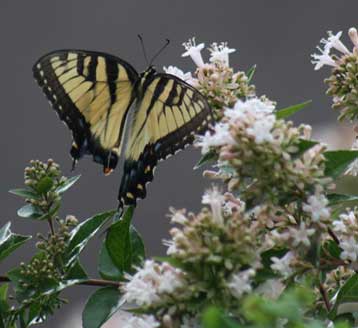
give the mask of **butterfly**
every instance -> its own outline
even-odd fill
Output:
[[[118,195],[119,205],[136,205],[137,199],[146,197],[146,184],[153,180],[153,171],[159,161],[175,153],[193,142],[195,135],[204,133],[212,121],[212,112],[204,96],[195,88],[174,75],[158,73],[152,65],[140,74],[127,62],[117,57],[105,53],[82,50],[62,50],[49,53],[39,59],[33,67],[34,76],[60,118],[72,130],[73,140],[70,152],[74,165],[85,154],[92,155],[95,162],[102,164],[104,173],[109,174],[115,169],[120,155],[125,147],[124,169]]]

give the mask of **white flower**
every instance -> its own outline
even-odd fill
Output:
[[[210,205],[212,213],[212,217],[215,223],[221,225],[223,224],[223,218],[222,214],[223,206],[222,206],[225,201],[225,198],[223,194],[219,191],[217,187],[213,187],[212,189],[206,191],[202,198],[202,204]]]
[[[334,220],[332,224],[333,224],[333,229],[335,232],[346,233],[347,231],[347,227],[345,223],[343,221],[339,220]]]
[[[160,323],[156,320],[154,316],[150,315],[143,315],[141,316],[131,316],[126,323],[124,321],[120,328],[155,328],[160,326]]]
[[[171,218],[171,223],[176,223],[182,225],[184,225],[188,220],[184,214],[185,214],[185,210],[184,209],[180,210],[177,210],[172,207],[169,208],[170,214],[167,215]]]
[[[313,235],[315,233],[315,229],[307,229],[304,222],[301,222],[299,229],[291,228],[289,229],[290,233],[293,238],[293,246],[296,247],[300,244],[302,244],[306,246],[310,246],[310,243],[309,236]]]
[[[317,70],[318,70],[324,66],[325,65],[336,67],[338,65],[337,64],[332,58],[329,54],[329,49],[327,50],[323,50],[319,47],[316,48],[321,52],[317,54],[312,54],[311,57],[313,58],[311,62],[315,65],[314,69]]]
[[[357,29],[353,27],[349,29],[348,34],[355,48],[358,50],[358,36]]]
[[[227,43],[228,42],[223,42],[218,45],[215,41],[215,43],[212,43],[210,49],[209,47],[210,55],[210,62],[217,62],[217,61],[221,62],[227,66],[229,66],[229,54],[235,52],[236,50],[237,49],[228,48]]]
[[[127,276],[130,280],[125,284],[123,288],[125,293],[124,296],[127,302],[134,302],[140,306],[146,306],[160,301],[156,288],[160,281],[160,276],[156,269],[157,264],[151,260],[147,260],[144,264],[143,268],[139,269],[134,276]]]
[[[201,153],[205,154],[209,151],[211,147],[216,147],[235,144],[235,141],[232,136],[229,130],[229,124],[219,123],[215,125],[214,129],[214,133],[207,131],[204,136],[199,136],[195,146],[197,146],[202,148]]]
[[[349,260],[353,261],[353,262],[357,260],[358,248],[358,244],[355,239],[355,238],[351,236],[349,239],[340,242],[339,246],[341,247],[343,251],[340,255],[340,258],[343,260]]]
[[[285,285],[278,279],[267,279],[267,280],[258,286],[255,290],[255,292],[264,296],[267,298],[274,300],[278,299],[278,298],[281,294],[285,288]]]
[[[265,142],[271,142],[274,140],[273,136],[271,132],[273,128],[276,121],[276,119],[274,115],[268,115],[266,116],[261,118],[255,122],[253,123],[252,127],[248,128],[247,129],[247,133],[255,138],[255,142],[258,144]]]
[[[276,271],[282,275],[282,276],[287,277],[292,274],[293,271],[290,265],[295,256],[293,252],[289,251],[282,258],[272,257],[271,256],[271,261],[274,262],[270,266],[272,270]]]
[[[196,45],[195,38],[193,37],[194,38],[188,40],[188,42],[183,43],[183,45],[186,51],[182,55],[182,57],[185,57],[190,56],[194,62],[198,67],[200,67],[204,66],[204,62],[201,55],[201,51],[204,47],[205,46],[204,43],[202,43],[198,45]]]
[[[326,197],[322,194],[315,193],[317,194],[313,195],[312,195],[308,197],[307,203],[304,203],[302,209],[306,212],[310,213],[313,221],[316,222],[321,218],[325,218],[325,219],[329,217],[330,213],[329,209],[326,206],[328,205],[328,201]]]
[[[227,285],[231,292],[233,296],[237,297],[235,298],[240,298],[243,294],[251,292],[252,288],[251,283],[251,279],[255,274],[255,270],[251,269],[247,269],[249,270],[242,271],[236,274],[233,274],[230,280],[227,284]]]
[[[328,321],[327,326],[327,328],[334,328],[335,326],[333,321]]]
[[[172,293],[177,289],[183,286],[183,282],[180,278],[181,272],[180,270],[173,267],[166,263],[162,263],[162,271],[160,282],[157,289],[159,293],[168,293],[168,294]]]
[[[333,48],[345,54],[350,54],[350,52],[346,47],[340,40],[340,39],[342,35],[342,31],[338,32],[335,36],[332,32],[333,31],[328,31],[328,35],[329,35],[328,39],[321,39],[321,42],[324,46],[324,50],[328,52]]]
[[[165,263],[160,265],[151,260],[147,260],[142,268],[139,269],[136,274],[132,276],[126,274],[126,278],[130,280],[123,286],[124,298],[127,302],[133,302],[140,306],[147,306],[158,303],[162,300],[161,293],[170,293],[183,284],[180,277],[180,273],[178,269],[176,269]]]
[[[177,67],[173,66],[169,66],[167,67],[163,67],[164,71],[168,74],[174,75],[175,76],[188,83],[192,85],[193,83],[193,78],[191,72],[184,73],[182,70]]]
[[[227,108],[224,115],[234,122],[237,119],[241,119],[247,115],[247,114],[251,114],[256,117],[261,117],[274,112],[275,106],[270,102],[265,102],[257,98],[253,98],[245,101],[239,100],[237,101],[232,109]]]
[[[174,241],[168,240],[163,240],[163,245],[168,247],[167,250],[166,254],[169,255],[177,254],[178,252],[178,250]]]

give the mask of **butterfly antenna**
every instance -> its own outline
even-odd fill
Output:
[[[146,51],[143,39],[141,34],[139,34],[137,35],[140,41],[140,42],[144,56],[145,60],[146,60],[146,64],[149,66],[150,65],[149,62],[146,52]]]
[[[152,58],[149,64],[150,66],[156,58],[165,50],[168,45],[169,45],[170,41],[169,39],[166,39],[166,42],[159,50]]]

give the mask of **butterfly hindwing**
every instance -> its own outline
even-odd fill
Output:
[[[35,78],[45,93],[61,119],[66,123],[73,133],[73,145],[70,153],[75,161],[85,154],[92,154],[95,161],[103,164],[105,173],[115,168],[122,145],[122,138],[127,114],[135,95],[134,85],[138,79],[138,74],[131,65],[117,57],[102,53],[78,50],[63,50],[53,52],[44,56],[35,64],[33,69]]]
[[[192,143],[195,135],[204,132],[212,120],[211,110],[205,98],[193,87],[176,77],[168,74],[150,73],[144,75],[141,82],[142,89],[138,91],[140,95],[137,100],[125,157],[124,172],[121,183],[119,195],[119,203],[130,204],[136,204],[136,199],[146,197],[146,183],[153,179],[153,171],[158,161],[161,160]]]

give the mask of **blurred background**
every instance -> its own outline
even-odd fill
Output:
[[[245,71],[256,63],[258,67],[253,81],[257,88],[258,95],[265,94],[270,98],[277,101],[279,108],[312,99],[312,104],[294,117],[295,123],[305,122],[313,125],[316,136],[333,146],[349,148],[353,140],[352,126],[336,124],[336,114],[330,109],[331,99],[325,96],[325,86],[322,79],[330,72],[326,69],[315,72],[310,61],[310,55],[327,30],[346,32],[349,27],[358,25],[358,0],[336,1],[332,0],[298,1],[277,0],[273,1],[261,0],[195,0],[155,0],[151,1],[125,0],[96,1],[92,0],[40,0],[32,1],[0,0],[0,38],[1,42],[0,63],[1,126],[0,131],[0,183],[1,225],[11,219],[14,231],[26,234],[44,230],[48,227],[39,222],[30,222],[17,218],[16,211],[22,204],[20,199],[8,193],[9,189],[23,185],[23,170],[29,160],[53,158],[60,164],[64,173],[70,175],[71,161],[68,153],[71,142],[71,134],[50,108],[44,96],[33,79],[31,69],[34,62],[42,55],[52,50],[64,48],[80,48],[107,52],[121,57],[129,62],[140,71],[145,69],[145,62],[137,37],[138,32],[143,34],[148,54],[152,54],[161,47],[166,37],[171,40],[171,45],[156,61],[157,67],[176,65],[186,71],[195,69],[192,62],[186,58],[181,58],[182,42],[195,35],[200,42],[226,41],[238,51],[230,56],[232,67]],[[143,236],[149,255],[165,253],[161,240],[167,237],[170,226],[166,216],[169,206],[199,210],[202,192],[211,185],[203,179],[200,171],[192,171],[200,155],[199,151],[189,148],[159,165],[154,181],[149,185],[147,198],[139,203],[135,214],[134,223]],[[80,162],[74,174],[83,174],[79,183],[66,194],[62,214],[73,214],[81,220],[101,211],[115,208],[121,173],[119,169],[107,178],[103,176],[101,166],[95,165],[89,157]],[[79,285],[65,294],[71,302],[46,323],[44,327],[80,327],[80,309],[91,289]],[[101,238],[95,238],[83,254],[83,262],[94,275],[97,263],[96,255]],[[33,249],[28,247],[18,250],[15,256],[1,264],[0,274],[22,260],[28,260]],[[351,180],[350,184],[354,187],[356,180]],[[107,327],[116,326],[112,321]]]

